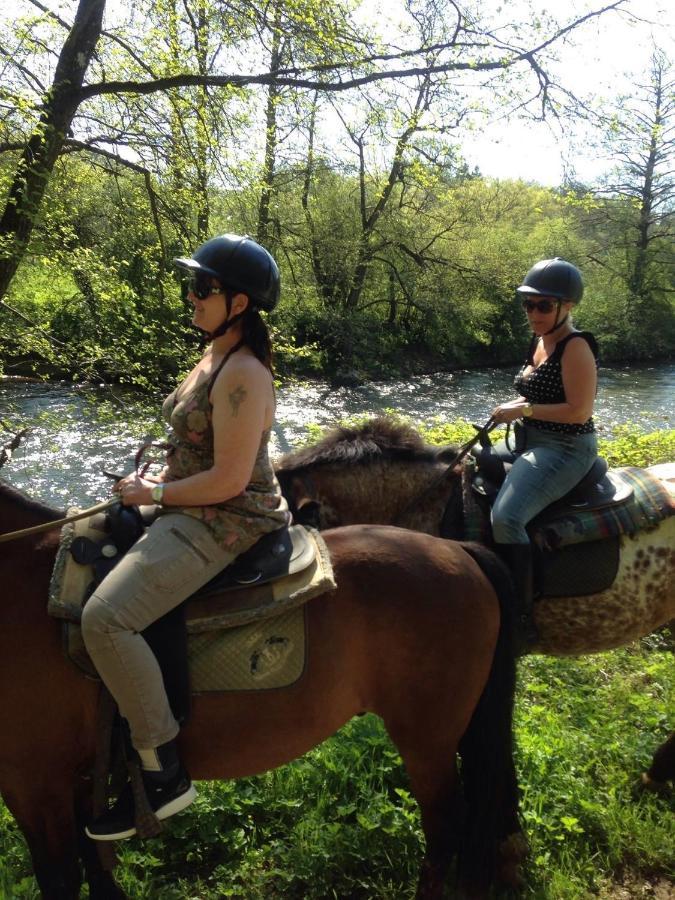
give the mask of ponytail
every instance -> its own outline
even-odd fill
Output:
[[[207,336],[206,340],[211,341],[225,333],[234,323],[241,322],[242,334],[242,339],[237,348],[242,345],[248,346],[261,363],[273,374],[273,356],[272,345],[268,329],[257,308],[252,305],[249,297],[249,303],[244,312],[226,320]],[[228,316],[229,316],[233,297],[238,292],[226,287],[225,292]]]
[[[248,307],[244,313],[242,325],[243,343],[248,346],[261,363],[273,374],[273,356],[272,345],[268,329],[257,309]]]

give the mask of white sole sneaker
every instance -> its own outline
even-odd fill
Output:
[[[157,819],[161,821],[165,820],[183,811],[193,803],[197,795],[197,791],[193,783],[190,787],[183,793],[169,802],[158,808],[155,812]],[[115,841],[127,839],[137,834],[135,826],[113,832],[103,833],[92,833],[87,825],[85,832],[88,837],[96,841]]]

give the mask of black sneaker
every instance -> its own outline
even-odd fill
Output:
[[[129,838],[136,834],[135,819],[135,809],[131,785],[128,781],[113,806],[84,829],[89,838],[100,841],[114,841]],[[181,768],[177,775],[164,784],[144,778],[144,782],[150,806],[159,820],[164,820],[186,809],[196,798],[197,792],[186,771]]]

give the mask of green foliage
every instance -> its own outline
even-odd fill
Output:
[[[599,440],[599,453],[607,459],[610,467],[623,466],[631,466],[642,467],[675,461],[675,430],[663,430],[645,434],[635,425],[625,425],[616,427],[612,438]]]
[[[121,844],[120,883],[132,898],[215,900],[220,897],[265,898],[411,898],[423,847],[418,813],[397,754],[375,716],[354,719],[333,738],[295,762],[255,778],[201,784],[199,798],[189,812],[173,820],[164,838],[142,843],[134,840]],[[667,735],[674,688],[671,654],[652,640],[630,648],[578,660],[527,658],[521,663],[517,707],[517,741],[523,817],[531,847],[525,896],[538,900],[584,900],[628,871],[639,877],[659,876],[667,881],[675,876],[675,841],[666,801],[651,795],[633,797],[633,785],[640,770],[648,765],[653,750]],[[8,897],[37,898],[25,847],[7,811],[0,805],[0,889]]]

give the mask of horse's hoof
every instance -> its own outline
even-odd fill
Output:
[[[673,796],[673,788],[669,782],[665,782],[657,781],[649,776],[647,772],[643,772],[639,779],[635,784],[633,793],[637,797],[646,792],[653,793],[661,797],[667,798]]]
[[[89,882],[89,895],[92,900],[129,900],[128,896],[114,880],[113,877],[106,873],[105,875],[96,878]]]
[[[499,885],[516,890],[521,890],[525,885],[525,880],[522,873],[522,867],[529,854],[529,847],[525,836],[520,830],[508,836],[500,845],[498,849],[496,872],[496,880]]]

